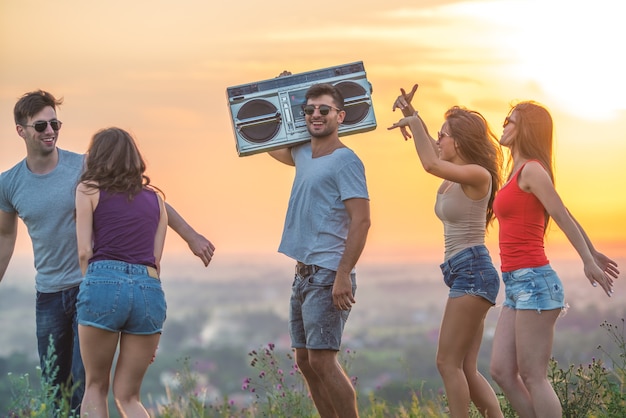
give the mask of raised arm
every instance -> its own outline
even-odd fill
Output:
[[[268,154],[277,160],[283,163],[291,166],[295,166],[295,163],[292,156],[291,152],[291,148],[281,148],[283,149],[271,150],[273,151],[268,151]]]
[[[17,234],[17,213],[13,212],[5,212],[0,210],[0,281],[1,281],[5,273],[13,253],[15,246]]]
[[[186,241],[193,254],[199,257],[203,262],[205,266],[208,266],[213,256],[216,247],[207,239],[202,235],[196,232],[182,217],[178,212],[165,201],[165,207],[167,212],[168,226],[174,230],[178,235]]]
[[[417,89],[417,83],[408,94],[403,88],[400,95],[394,103],[393,110],[400,109],[405,117],[392,125],[389,130],[400,128],[405,140],[413,137],[416,150],[421,163],[425,171],[440,178],[471,187],[477,189],[477,194],[483,196],[490,180],[490,174],[485,168],[475,164],[468,164],[462,165],[439,159],[437,142],[430,136],[427,126],[415,110],[411,102]],[[407,126],[410,130],[412,135],[406,130]]]

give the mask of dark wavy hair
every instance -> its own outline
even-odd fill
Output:
[[[455,106],[446,111],[445,116],[449,133],[455,140],[457,147],[457,151],[463,160],[469,163],[479,165],[488,170],[491,175],[492,181],[491,192],[487,207],[486,220],[486,226],[490,225],[494,218],[493,203],[496,193],[499,189],[502,182],[501,171],[503,160],[503,155],[496,136],[491,130],[485,118],[478,112],[457,106]]]
[[[344,98],[342,94],[339,89],[331,84],[327,83],[320,83],[312,85],[305,94],[305,104],[309,98],[317,98],[324,95],[328,95],[331,96],[336,107],[343,110],[344,106]]]
[[[153,189],[162,194],[160,190],[150,184],[150,178],[145,174],[146,166],[133,138],[129,133],[119,128],[113,127],[98,131],[93,137],[89,146],[86,159],[85,169],[79,180],[94,189],[103,190],[112,193],[126,193],[130,200],[145,188]]]

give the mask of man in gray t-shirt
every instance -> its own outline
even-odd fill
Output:
[[[311,136],[311,142],[289,148],[270,151],[270,155],[279,161],[297,167],[279,250],[296,261],[296,273],[291,295],[289,327],[292,343],[296,353],[296,361],[306,380],[316,407],[321,416],[358,417],[355,392],[351,382],[337,360],[343,329],[355,299],[356,279],[354,269],[364,247],[370,224],[369,200],[363,164],[353,151],[345,147],[339,139],[338,128],[345,117],[344,100],[337,88],[329,84],[315,84],[305,94],[306,103],[303,107],[307,128]]]
[[[0,175],[0,281],[4,276],[14,250],[17,234],[18,216],[25,223],[32,241],[36,272],[36,320],[38,347],[43,377],[52,385],[65,385],[69,388],[74,387],[70,407],[77,411],[83,396],[85,378],[78,340],[75,305],[82,276],[78,261],[74,215],[75,207],[75,191],[83,166],[83,155],[59,149],[56,145],[62,124],[57,118],[56,109],[62,102],[49,93],[40,90],[24,94],[15,105],[14,112],[17,133],[25,141],[27,156],[12,168]],[[205,265],[209,264],[215,248],[212,243],[193,229],[170,206],[166,205],[169,225],[187,242],[194,254],[201,258]],[[55,362],[46,362],[51,354],[57,357]],[[51,344],[54,352],[49,354],[48,349]],[[57,395],[62,396],[64,391],[58,390]]]

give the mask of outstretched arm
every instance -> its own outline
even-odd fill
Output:
[[[574,217],[569,210],[566,210],[578,228],[583,237],[588,248],[591,253],[592,254],[597,265],[602,268],[604,272],[608,274],[614,278],[618,278],[619,272],[617,263],[603,254],[596,250],[588,235],[587,234],[580,224]]]
[[[525,191],[533,193],[539,200],[547,211],[564,233],[583,261],[585,275],[593,286],[600,285],[609,297],[613,292],[613,278],[604,271],[601,266],[597,264],[594,256],[591,252],[586,241],[577,224],[569,214],[555,188],[548,174],[539,162],[530,161],[522,169],[521,176],[519,182],[520,188]]]
[[[17,214],[0,211],[0,281],[1,281],[5,273],[14,250],[17,234]]]
[[[178,235],[186,241],[193,254],[199,257],[203,262],[205,266],[208,266],[214,254],[215,246],[207,239],[202,235],[196,232],[174,209],[165,201],[165,207],[167,212],[168,226],[172,228]]]

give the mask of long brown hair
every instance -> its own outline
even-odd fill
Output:
[[[143,189],[148,187],[161,192],[158,188],[150,185],[150,179],[145,173],[146,165],[131,135],[123,129],[113,127],[98,131],[93,137],[88,149],[85,169],[81,177],[80,181],[91,187],[113,193],[126,193],[131,199]]]
[[[502,181],[501,176],[501,170],[503,159],[502,152],[496,136],[491,130],[486,120],[480,113],[458,106],[454,106],[445,113],[449,134],[454,138],[457,145],[457,151],[464,161],[484,167],[491,174],[492,182],[491,192],[487,207],[486,222],[487,227],[494,220],[493,203],[496,193],[499,189]]]
[[[522,158],[530,160],[538,160],[548,173],[551,179],[553,184],[555,184],[555,179],[553,159],[553,120],[548,110],[542,105],[533,101],[523,101],[513,106],[509,112],[509,116],[515,111],[515,120],[516,134],[509,147],[512,151],[507,164],[508,179],[512,174],[513,163],[512,156],[513,152],[517,152]],[[545,234],[550,217],[547,211],[545,211]]]

